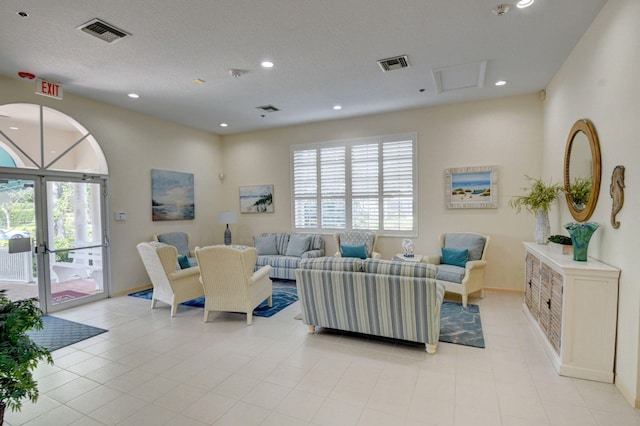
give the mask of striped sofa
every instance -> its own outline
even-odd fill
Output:
[[[286,256],[290,236],[295,235],[304,235],[302,234],[278,233],[262,233],[258,237],[275,236],[276,254],[260,254],[259,248],[255,269],[256,271],[266,265],[273,267],[269,278],[278,279],[296,280],[295,271],[302,259],[321,257],[325,255],[325,245],[323,237],[319,234],[303,234],[310,237],[309,249],[298,256]]]
[[[444,286],[435,280],[436,266],[422,263],[368,259],[326,257],[302,260],[296,272],[296,283],[302,311],[303,322],[309,326],[309,332],[314,334],[316,326],[424,343],[429,354],[436,352],[440,331],[440,311],[445,291]]]

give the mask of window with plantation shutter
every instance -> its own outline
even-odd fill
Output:
[[[348,229],[374,230],[381,235],[416,236],[416,187],[417,171],[415,165],[416,158],[417,134],[407,134],[296,146],[291,148],[293,190],[292,199],[293,227],[295,231],[320,232],[331,232]]]

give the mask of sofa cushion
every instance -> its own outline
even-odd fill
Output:
[[[352,258],[356,258],[365,259],[368,257],[365,243],[360,245],[341,245],[340,250],[343,257]]]
[[[357,258],[331,257],[320,257],[318,258],[303,259],[300,263],[298,268],[303,269],[326,270],[338,271],[357,272],[361,272],[363,263],[361,259]]]
[[[254,244],[259,256],[260,255],[277,255],[278,253],[276,245],[276,236],[272,234],[273,235],[268,235],[264,236],[254,237]]]
[[[440,249],[442,254],[441,261],[442,264],[452,265],[460,267],[465,267],[466,263],[468,259],[468,249],[456,249],[444,247]]]
[[[256,260],[256,266],[260,266],[269,265],[275,268],[289,268],[293,269],[297,268],[301,261],[301,257],[292,256],[270,255],[259,255]]]
[[[464,277],[465,273],[465,268],[452,265],[441,264],[437,266],[436,279],[451,282],[460,283]]]
[[[277,254],[281,255],[285,255],[290,235],[289,233],[263,233],[259,236],[274,236],[276,242],[276,246]]]
[[[305,252],[309,250],[309,246],[311,241],[311,237],[306,235],[292,234],[289,238],[285,255],[288,256],[295,256],[300,257]]]
[[[169,232],[171,233],[158,234],[157,238],[159,242],[174,246],[177,250],[179,255],[184,256],[189,256],[189,251],[187,235],[183,232]]]
[[[436,267],[425,263],[415,262],[394,261],[378,259],[368,259],[363,262],[363,272],[400,276],[423,278],[434,278],[436,274]]]
[[[179,255],[178,258],[178,263],[180,267],[180,269],[186,269],[191,267],[191,264],[188,257],[187,256]]]
[[[444,247],[456,249],[468,249],[468,261],[481,260],[485,244],[485,237],[480,235],[459,233],[449,233],[451,234],[446,234]]]

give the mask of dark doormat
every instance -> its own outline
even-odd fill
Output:
[[[48,315],[42,316],[43,325],[43,329],[39,330],[30,330],[27,333],[34,342],[46,348],[50,351],[56,350],[100,334],[107,332],[108,330],[79,323]]]

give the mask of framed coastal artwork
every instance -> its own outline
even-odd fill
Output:
[[[194,194],[194,175],[190,173],[151,169],[152,195],[152,221],[179,220],[193,220],[195,217]]]
[[[450,209],[467,208],[498,208],[498,166],[483,166],[478,167],[453,168],[445,170],[445,201],[446,207]]]
[[[240,186],[239,192],[240,198],[240,213],[274,213],[274,208],[273,201],[274,185],[256,185],[252,186]]]

